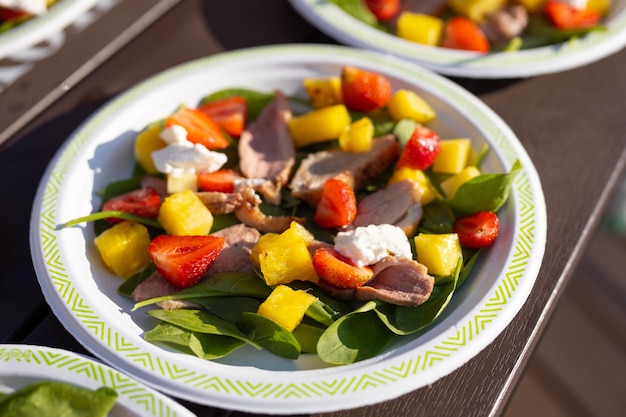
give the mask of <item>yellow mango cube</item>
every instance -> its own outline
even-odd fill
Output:
[[[433,172],[451,174],[457,174],[465,168],[468,162],[471,151],[471,139],[460,138],[458,139],[449,139],[440,141],[440,151],[435,160],[432,166]]]
[[[429,179],[422,170],[405,167],[400,167],[395,170],[389,180],[389,184],[390,184],[404,180],[410,180],[416,182],[420,187],[422,191],[422,194],[420,202],[423,207],[439,197],[438,193],[432,185]]]
[[[587,8],[595,11],[601,14],[601,15],[605,15],[608,11],[611,5],[611,0],[589,0],[587,3]]]
[[[286,284],[295,280],[318,282],[319,278],[313,266],[312,257],[308,249],[308,245],[312,240],[312,235],[303,236],[303,226],[293,222],[290,228],[279,234],[273,234],[266,238],[262,237],[252,249],[253,262],[258,263],[259,267],[268,286],[272,286],[280,284]]]
[[[274,320],[280,324],[289,331],[293,331],[301,322],[307,310],[317,299],[316,297],[303,290],[294,290],[285,285],[278,285],[258,308],[257,314],[261,315]]]
[[[339,145],[342,150],[348,152],[367,152],[371,150],[375,130],[374,125],[371,119],[367,117],[363,117],[350,125],[339,137]]]
[[[480,23],[489,15],[506,6],[508,0],[449,0],[448,5],[452,10],[467,17],[476,22]]]
[[[147,249],[151,241],[147,228],[143,225],[135,222],[127,221],[123,221],[106,230],[95,238],[94,243],[105,266],[115,275],[123,278],[127,278],[144,268],[152,261]]]
[[[149,174],[154,174],[158,172],[152,159],[152,152],[164,148],[168,144],[159,136],[162,131],[162,127],[158,124],[154,124],[149,126],[137,135],[134,145],[134,150],[135,158],[139,165]]]
[[[351,117],[345,105],[338,104],[317,109],[299,116],[292,117],[288,122],[288,127],[293,141],[296,147],[301,147],[338,138],[341,134],[351,123]]]
[[[435,46],[439,45],[443,33],[444,23],[442,19],[429,15],[418,13],[414,13],[405,11],[400,14],[397,21],[397,36],[408,41],[430,46]]]
[[[461,185],[462,185],[471,179],[479,175],[480,175],[480,171],[474,166],[468,166],[461,171],[457,174],[441,182],[440,186],[445,195],[448,199],[452,199]]]
[[[397,121],[404,119],[410,119],[420,123],[426,123],[435,119],[437,115],[434,109],[422,98],[414,92],[410,90],[400,89],[395,92],[390,99],[387,107],[392,118]]]
[[[173,174],[171,173],[166,175],[167,193],[172,194],[186,190],[194,191],[194,192],[198,190],[198,174],[191,172],[185,172]]]
[[[527,12],[533,13],[542,12],[544,9],[544,7],[546,0],[517,0],[519,4],[523,6],[529,11]]]
[[[307,94],[311,100],[311,103],[314,108],[318,108],[340,104],[342,103],[341,80],[339,76],[306,78],[302,81]]]
[[[213,225],[213,218],[212,214],[209,210],[196,195],[195,193],[189,190],[185,190],[180,192],[172,194],[163,201],[157,219],[166,232],[171,235],[208,235]]]
[[[415,248],[417,256],[417,260],[428,268],[428,273],[434,275],[443,277],[453,275],[457,266],[459,259],[462,259],[462,251],[457,233],[443,234],[429,234],[421,233],[414,237]]]

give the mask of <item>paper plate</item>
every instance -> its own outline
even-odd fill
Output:
[[[194,417],[193,413],[168,397],[99,362],[66,350],[39,346],[29,345],[0,344],[0,392],[9,393],[34,383],[42,381],[55,381],[71,383],[81,387],[93,390],[106,386],[115,390],[118,395],[116,404],[109,413],[109,417],[146,417],[150,416],[163,417]]]
[[[44,14],[33,18],[1,34],[0,35],[0,59],[5,58],[13,53],[19,52],[44,40],[68,26],[76,19],[96,4],[98,0],[60,0]]]
[[[508,78],[527,77],[567,70],[591,63],[618,51],[626,45],[626,0],[614,0],[606,20],[607,30],[594,32],[586,36],[560,44],[518,51],[483,54],[437,47],[431,47],[417,44],[373,28],[357,20],[328,0],[289,0],[294,8],[313,25],[331,37],[344,44],[374,50],[404,58],[440,73],[452,76],[475,78]]]
[[[273,414],[300,414],[351,408],[387,400],[424,386],[455,370],[490,343],[516,315],[532,288],[543,257],[546,229],[545,203],[537,174],[521,143],[503,121],[481,101],[445,78],[404,61],[373,52],[344,47],[321,45],[283,45],[233,51],[184,64],[153,77],[111,101],[76,130],[58,152],[42,178],[33,207],[31,222],[31,243],[34,266],[45,298],[61,322],[86,348],[111,365],[154,387],[185,399],[222,408]],[[147,124],[166,116],[183,103],[193,106],[206,94],[234,86],[268,92],[280,87],[286,94],[304,96],[303,77],[336,75],[346,63],[386,74],[395,88],[413,88],[436,108],[438,119],[430,126],[442,137],[471,137],[478,150],[485,143],[492,148],[482,167],[488,172],[508,172],[517,159],[524,166],[517,176],[508,203],[500,210],[501,230],[499,238],[475,268],[470,280],[458,291],[443,315],[425,332],[392,347],[375,358],[350,365],[330,367],[312,355],[302,355],[298,361],[285,360],[252,348],[242,348],[220,361],[206,361],[143,341],[142,334],[157,322],[141,310],[131,312],[133,302],[116,294],[120,281],[104,269],[93,243],[94,235],[92,226],[61,228],[57,225],[95,211],[101,206],[96,192],[112,181],[130,177],[134,161],[133,152],[135,134]]]

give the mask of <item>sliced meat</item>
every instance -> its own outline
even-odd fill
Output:
[[[245,226],[244,224],[236,224],[211,234],[225,238],[224,246],[220,253],[208,269],[207,276],[221,272],[253,272],[254,268],[250,258],[252,248],[256,243],[260,236],[259,231],[253,228]]]
[[[260,204],[261,201],[252,188],[242,188],[241,190],[233,193],[211,192],[197,192],[196,194],[198,197],[213,215],[232,213],[246,202],[252,204]]]
[[[240,207],[235,210],[234,214],[240,221],[246,225],[254,228],[263,233],[281,233],[289,228],[291,222],[295,221],[299,223],[304,224],[306,220],[304,218],[293,216],[275,216],[267,215],[261,211],[258,205],[250,204],[249,202],[245,202]]]
[[[527,9],[520,5],[511,5],[513,6],[503,8],[493,13],[481,27],[487,38],[491,43],[496,45],[505,43],[517,36],[521,35],[527,27],[529,18]]]
[[[249,125],[248,129],[241,134],[239,141],[238,149],[242,174],[248,178],[254,178],[267,179],[273,183],[277,191],[288,182],[295,160],[295,148],[287,126],[287,122],[291,116],[288,100],[282,92],[275,90],[275,99],[266,106],[256,120]],[[280,193],[276,192],[274,196],[280,197]],[[280,200],[272,202],[277,204]]]
[[[147,175],[142,177],[141,182],[141,187],[144,188],[151,187],[157,191],[162,198],[166,197],[168,196],[167,187],[167,183],[165,179],[161,178],[154,177],[154,176]]]
[[[351,225],[353,227],[387,224],[395,225],[406,217],[407,213],[416,206],[421,209],[420,201],[422,193],[421,188],[414,182],[410,180],[403,180],[389,185],[385,188],[368,195],[359,202],[357,210],[357,214]]]
[[[175,294],[181,290],[174,286],[162,276],[159,272],[156,271],[147,278],[135,288],[131,295],[135,302],[139,302],[158,297]],[[191,302],[186,300],[169,300],[157,303],[159,307],[165,310],[172,310],[180,308],[197,308],[197,304]]]
[[[374,273],[374,277],[365,285],[356,289],[356,298],[360,300],[372,300],[376,299],[399,305],[412,306],[416,306],[421,304],[429,298],[434,286],[434,278],[427,273],[427,268],[423,265],[414,260],[402,257],[388,257],[373,266]]]
[[[373,141],[372,149],[367,152],[346,152],[339,150],[322,151],[308,155],[301,163],[290,184],[292,195],[303,200],[312,206],[316,205],[320,197],[324,182],[331,178],[340,178],[357,190],[363,189],[374,178],[380,175],[394,163],[398,156],[399,146],[393,135],[385,135]]]

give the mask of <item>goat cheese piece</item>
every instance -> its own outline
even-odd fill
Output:
[[[181,144],[189,142],[187,139],[187,134],[188,134],[187,130],[183,127],[179,125],[174,125],[164,129],[160,134],[159,137],[169,144]]]
[[[47,4],[46,0],[0,0],[0,6],[2,7],[24,11],[32,15],[40,15],[44,14],[47,10]]]
[[[339,232],[334,239],[335,248],[338,252],[352,260],[354,264],[360,267],[367,265],[372,265],[380,261],[389,255],[403,257],[410,259],[413,257],[408,239],[402,229],[396,226],[387,224],[380,225],[370,225],[362,227],[358,227],[352,230],[344,232]]]
[[[171,144],[163,148],[152,153],[152,159],[158,171],[167,174],[171,174],[175,176],[179,176],[186,173],[213,172],[219,170],[227,161],[227,157],[225,154],[208,150],[205,146],[188,142],[187,143]]]

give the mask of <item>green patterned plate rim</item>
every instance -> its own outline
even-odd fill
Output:
[[[420,45],[380,31],[358,21],[327,0],[289,0],[293,7],[313,25],[331,37],[347,45],[369,49],[391,54],[410,60],[439,73],[454,76],[474,78],[510,78],[527,77],[563,71],[591,63],[608,56],[622,49],[626,44],[626,0],[615,0],[607,17],[607,30],[595,32],[589,35],[560,44],[519,51],[500,52],[483,55],[470,52]]]
[[[0,344],[0,392],[9,393],[35,382],[51,380],[70,383],[93,390],[105,386],[113,389],[119,394],[116,404],[109,414],[109,417],[123,416],[188,417],[193,417],[194,414],[170,398],[122,373],[106,365],[82,355],[62,349],[32,345]]]
[[[493,341],[518,312],[533,287],[543,258],[546,230],[545,204],[540,181],[530,158],[510,128],[480,100],[448,79],[403,60],[370,51],[340,46],[318,45],[282,45],[243,49],[196,60],[155,75],[112,100],[76,129],[51,161],[39,185],[31,217],[31,246],[33,262],[43,294],[60,321],[87,349],[106,362],[141,381],[180,398],[222,408],[270,414],[295,414],[352,408],[387,400],[427,385],[458,368]],[[395,88],[413,88],[436,108],[438,117],[431,127],[443,137],[470,136],[478,147],[486,143],[492,148],[483,165],[488,172],[507,172],[517,159],[523,164],[507,204],[500,210],[502,233],[482,263],[476,266],[472,279],[461,288],[446,311],[429,330],[369,360],[350,365],[334,367],[324,366],[309,354],[296,361],[283,360],[265,352],[243,347],[221,361],[206,361],[145,342],[140,335],[155,322],[142,310],[131,312],[132,302],[116,294],[120,281],[105,270],[91,242],[94,236],[91,226],[59,229],[57,225],[95,210],[100,205],[96,192],[112,180],[129,177],[133,166],[133,136],[147,124],[166,115],[182,103],[193,105],[208,93],[232,86],[270,91],[278,87],[288,94],[303,94],[303,77],[338,74],[342,65],[353,65],[387,74]]]

